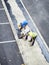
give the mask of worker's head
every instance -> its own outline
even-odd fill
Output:
[[[21,24],[19,22],[18,27],[20,30],[21,28]]]

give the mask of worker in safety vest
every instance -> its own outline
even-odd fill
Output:
[[[18,24],[18,28],[20,31],[23,27],[24,29],[28,23],[27,21],[23,21],[23,22]]]
[[[29,31],[31,32],[28,32],[27,38],[29,42],[32,42],[32,46],[33,45],[37,36],[37,33],[35,32]]]
[[[24,28],[21,32],[21,37],[24,37],[25,40],[28,33],[29,31],[30,33],[30,30],[28,26],[26,26],[25,29]]]

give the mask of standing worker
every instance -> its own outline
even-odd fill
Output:
[[[32,42],[31,46],[32,45],[33,45],[37,36],[37,33],[35,32],[30,31],[29,33],[28,31],[27,38],[29,42]]]

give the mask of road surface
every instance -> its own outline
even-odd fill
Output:
[[[10,26],[9,21],[6,14],[5,10],[2,4],[1,0],[0,1],[0,65],[20,65],[24,63],[19,50],[18,47],[18,45],[17,45],[13,34]]]

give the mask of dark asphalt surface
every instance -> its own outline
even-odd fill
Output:
[[[7,44],[3,43],[5,44],[0,44],[0,61],[1,65],[19,65],[23,64],[23,61],[20,53],[17,45],[14,41],[13,43],[5,43]]]
[[[3,41],[8,41],[15,40],[14,36],[11,29],[10,24],[0,24],[0,65],[20,65],[24,63],[21,55],[18,47],[15,41],[14,42],[10,42],[6,43]],[[0,10],[0,23],[5,23],[9,22],[5,12],[5,10]],[[0,8],[4,8],[3,7],[1,0],[0,1]],[[1,43],[2,42],[4,43]]]
[[[7,41],[14,40],[14,37],[11,29],[9,24],[3,24],[5,25],[0,25],[0,36],[1,34],[0,38],[0,42],[3,41]]]
[[[48,46],[49,48],[49,0],[22,0],[29,13],[37,26],[39,30],[42,35]]]
[[[3,7],[1,0],[0,1],[0,8],[4,8]]]
[[[0,23],[3,23],[8,22],[8,19],[4,10],[0,10]],[[4,15],[3,16],[3,14],[4,14]]]

